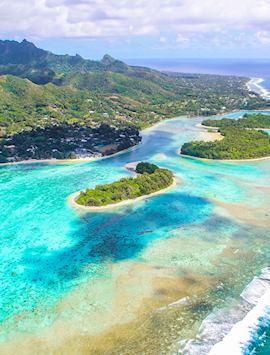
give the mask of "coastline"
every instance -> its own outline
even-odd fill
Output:
[[[213,130],[219,130],[219,127],[209,126],[205,126],[201,124],[197,124],[196,127],[208,130],[208,129]],[[260,130],[262,131],[266,131],[270,130],[270,126],[269,128],[259,128],[261,127],[255,128],[252,127],[248,128],[246,127],[247,130],[252,130],[250,129],[260,131]],[[206,132],[211,134],[214,133],[219,133],[217,132]]]
[[[0,166],[19,165],[29,164],[46,163],[52,164],[71,163],[71,164],[76,163],[86,162],[95,161],[100,159],[102,158],[92,158],[88,158],[67,159],[58,159],[54,158],[48,159],[43,159],[39,160],[35,159],[24,160],[16,162],[13,162],[1,163]]]
[[[113,154],[105,156],[99,157],[94,158],[94,157],[81,158],[69,159],[58,159],[54,158],[48,159],[44,159],[38,160],[34,159],[24,160],[16,162],[14,162],[0,163],[0,167],[3,166],[15,165],[34,164],[40,163],[59,164],[68,164],[85,163],[95,161],[103,160],[120,155],[133,150],[137,149],[141,143],[141,142],[133,146],[117,152]]]
[[[179,148],[176,152],[178,155],[184,158],[196,159],[197,160],[209,162],[215,161],[220,162],[234,162],[234,163],[238,162],[242,163],[247,162],[252,162],[261,161],[265,160],[270,159],[270,156],[262,157],[258,158],[244,159],[214,159],[204,158],[183,154],[181,152],[181,148]],[[200,131],[203,135],[203,140],[208,141],[222,140],[224,137],[218,132],[208,132],[208,129],[218,130],[218,127],[208,126],[204,126],[201,124],[197,124],[196,127],[197,127],[202,131]],[[210,139],[209,140],[207,136],[205,135],[210,135]],[[259,130],[261,129],[257,129],[255,130]]]
[[[255,78],[250,78],[250,81],[246,84],[249,91],[251,91],[255,92],[261,96],[262,98],[266,99],[270,99],[270,93],[261,85],[259,85],[265,81],[263,78],[257,78],[253,77]]]
[[[173,183],[169,186],[164,189],[160,190],[157,191],[150,194],[141,196],[134,199],[125,200],[115,204],[111,204],[104,206],[84,206],[77,203],[76,200],[80,194],[82,192],[76,192],[70,195],[67,200],[68,200],[69,205],[74,208],[91,212],[97,212],[124,206],[141,201],[145,200],[154,196],[162,194],[167,192],[173,188],[177,185],[177,181],[175,177],[173,179]]]
[[[198,334],[195,338],[188,341],[184,344],[183,353],[204,355],[209,354],[213,355],[226,354],[242,354],[243,348],[247,347],[249,343],[252,339],[252,335],[258,326],[258,321],[264,314],[265,307],[269,305],[270,285],[270,267],[263,269],[260,275],[255,277],[245,288],[241,293],[239,301],[234,299],[230,303],[227,307],[213,312],[205,318],[200,327]]]
[[[189,155],[187,155],[180,153],[180,149],[178,149],[177,152],[178,153],[180,157],[192,159],[203,161],[212,162],[232,162],[236,163],[238,162],[242,163],[247,162],[252,162],[261,161],[265,160],[270,159],[270,156],[258,158],[248,159],[216,159],[202,158]]]
[[[0,163],[0,169],[2,165],[3,166],[7,166],[29,164],[47,163],[50,164],[69,164],[84,163],[102,160],[114,157],[136,149],[142,144],[142,141],[137,144],[133,146],[117,152],[113,154],[106,156],[94,158],[92,157],[86,158],[64,159],[56,159],[56,158],[36,160],[37,159],[21,160],[23,161],[14,162]],[[225,112],[221,112],[215,115],[203,117],[199,116],[190,116],[192,117],[184,116],[178,116],[164,119],[157,122],[152,125],[141,130],[140,133],[146,133],[169,121],[188,118],[191,119],[197,119],[201,118],[204,119],[218,117],[223,117],[229,114],[242,111],[238,109],[239,110],[234,110]],[[258,112],[264,111],[270,113],[270,108],[263,108],[265,109],[249,110],[247,111]],[[199,128],[205,128],[200,123],[195,126]],[[216,129],[216,127],[206,127],[212,129]],[[206,132],[210,134],[212,132]],[[216,139],[220,139],[218,136]],[[199,158],[202,159],[207,159],[205,158]],[[231,159],[227,161],[232,161]],[[269,98],[270,100],[270,93]],[[212,133],[215,134],[216,132]]]
[[[82,303],[77,302],[79,303],[75,304],[71,302],[66,302],[68,305],[69,308],[71,303],[73,309],[74,308],[76,311],[76,305],[78,310],[83,309],[81,308],[80,308],[82,304]],[[129,282],[129,277],[135,273],[133,272],[129,272],[127,276],[123,281],[127,283],[129,288],[131,288],[128,282]],[[168,282],[168,284],[166,284],[168,290],[169,288],[169,290],[173,289],[173,285],[172,284]],[[90,287],[88,294],[90,294],[94,289],[94,292],[96,287],[92,287],[92,290]],[[118,301],[119,304],[124,304],[123,299],[119,300]],[[131,302],[129,303],[135,303],[134,300],[134,298],[131,298],[131,295],[130,298]],[[68,327],[69,329],[69,324],[63,324],[65,325],[67,330],[69,330]],[[126,328],[130,328],[130,325],[128,324],[123,326]],[[141,272],[143,274],[147,274],[143,268]],[[157,286],[158,286],[157,290],[160,290],[161,288],[161,287],[159,283]],[[84,292],[85,299],[87,299],[87,294],[88,293]],[[67,345],[67,349],[68,347],[71,343],[67,341],[66,340]],[[193,256],[192,251],[192,249],[190,249],[190,255]],[[79,288],[83,289],[83,286],[79,285],[78,288],[79,290]],[[121,212],[123,210],[119,211],[120,214],[125,213],[125,211]],[[82,314],[86,313],[86,307],[85,310],[83,310]],[[137,283],[142,282],[139,277],[139,281],[136,281]],[[82,329],[82,332],[81,330],[82,335],[86,335],[85,334]],[[158,249],[160,250],[160,254],[162,255],[162,249]],[[162,286],[164,287],[161,289],[165,289],[166,291],[166,286],[165,288],[163,284]],[[175,250],[177,251],[176,245],[174,245]],[[88,342],[91,342],[91,339],[87,339]],[[158,294],[157,292],[155,293],[153,292],[155,296]],[[89,304],[91,305],[91,301],[93,300],[89,300]],[[80,178],[79,177],[79,175],[77,175],[76,179]],[[89,322],[89,318],[91,322],[91,318],[90,317],[87,319]],[[203,259],[203,257],[205,256],[201,255],[201,259]],[[181,248],[180,247],[177,249],[181,251]],[[174,122],[171,126],[173,127],[174,126]],[[187,243],[184,240],[183,244]],[[139,204],[139,209],[141,209],[141,207]],[[200,250],[198,246],[196,247],[198,248],[195,248]],[[192,126],[192,128],[194,124],[192,123],[191,122]],[[194,242],[191,244],[196,245]],[[207,249],[205,244],[204,248]],[[159,265],[157,262],[155,265]],[[79,323],[79,320],[77,320],[77,323]],[[127,159],[129,156],[130,155],[127,155]],[[198,181],[198,179],[195,180],[194,178],[196,184],[196,180]],[[95,326],[95,322],[92,323],[94,323],[93,325]],[[172,206],[173,208],[174,210],[174,205]],[[213,260],[213,256],[212,258],[211,262]],[[159,276],[158,274],[159,278],[161,278],[160,275]],[[134,206],[135,209],[137,207],[135,206]],[[84,323],[81,321],[80,319],[81,323]],[[127,160],[126,157],[125,160]],[[174,192],[171,193],[174,194]],[[189,225],[188,228],[190,228]],[[165,246],[167,245],[165,244],[164,244]],[[149,282],[148,282],[149,284],[151,283]],[[107,293],[105,292],[104,292],[105,294]],[[58,335],[60,333],[59,331]],[[177,334],[177,332],[174,333]],[[115,222],[114,220],[113,223]],[[96,234],[91,234],[94,235]],[[187,238],[182,238],[185,239]],[[124,278],[123,276],[122,279]],[[126,292],[121,292],[124,293]],[[99,305],[98,302],[97,304]],[[102,320],[101,323],[103,320],[102,318]],[[119,332],[118,335],[119,337]],[[78,170],[80,170],[79,168]],[[76,186],[75,184],[74,186]],[[72,191],[71,189],[70,191]],[[142,203],[141,205],[143,205]],[[131,207],[133,208],[133,206]],[[143,238],[142,236],[141,238]],[[207,239],[206,237],[205,239]],[[108,336],[107,338],[109,338]],[[163,198],[162,199],[163,201]],[[100,215],[101,217],[101,214]],[[122,219],[122,216],[121,217]],[[219,257],[219,254],[218,255]],[[180,257],[179,258],[180,260]],[[136,285],[135,286],[136,288]],[[185,292],[185,289],[184,290]],[[130,312],[130,309],[129,310]],[[135,314],[135,311],[134,312]],[[74,322],[75,324],[75,321]],[[64,328],[63,329],[64,331]],[[72,344],[73,346],[73,343]]]

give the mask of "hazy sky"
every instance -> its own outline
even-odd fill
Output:
[[[270,0],[129,0],[0,0],[0,30],[1,38],[20,40],[24,38],[34,41],[37,45],[55,52],[75,54],[77,52],[85,57],[92,58],[99,58],[105,53],[109,53],[118,58],[147,58],[236,57],[270,58]]]

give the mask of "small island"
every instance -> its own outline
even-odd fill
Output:
[[[246,115],[242,118],[237,120],[226,118],[219,120],[206,120],[202,122],[202,125],[211,128],[214,132],[215,128],[223,137],[223,139],[209,142],[201,141],[194,141],[184,144],[181,149],[181,154],[205,159],[228,160],[248,160],[265,158],[270,157],[270,135],[262,130],[270,128],[270,115],[255,114],[257,115]]]
[[[110,184],[98,185],[93,189],[88,189],[84,191],[71,195],[69,199],[70,202],[73,207],[83,207],[91,210],[95,210],[123,205],[129,202],[139,200],[165,191],[175,183],[173,174],[170,170],[161,168],[153,164],[145,162],[141,162],[137,164],[135,171],[138,175],[134,177],[123,178]]]

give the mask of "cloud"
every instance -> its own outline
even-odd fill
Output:
[[[176,40],[177,43],[185,43],[189,42],[189,38],[188,37],[181,34],[178,34]]]
[[[116,1],[106,0],[0,0],[0,35],[9,37],[46,38],[113,38],[139,36],[156,36],[161,43],[165,43],[172,34],[178,44],[186,43],[192,38],[204,36],[209,39],[209,34],[213,35],[218,34],[222,37],[229,33],[233,41],[233,33],[250,33],[254,30],[254,35],[261,44],[265,45],[269,44],[270,18],[270,0],[149,0],[120,0]]]
[[[257,35],[256,33],[258,39],[260,43],[268,45],[269,43],[270,45],[270,32],[266,31],[259,31],[258,33],[257,31]]]
[[[159,39],[161,43],[166,43],[167,42],[167,38],[165,36],[161,36],[163,37],[159,37],[161,38]]]

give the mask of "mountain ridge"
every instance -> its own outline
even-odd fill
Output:
[[[25,130],[29,131],[38,127],[44,127],[49,124],[76,123],[83,125],[95,125],[101,123],[107,123],[116,126],[123,126],[132,125],[138,128],[149,126],[165,118],[187,115],[191,116],[200,115],[206,116],[237,109],[249,109],[258,108],[270,105],[256,94],[248,91],[246,84],[249,79],[241,77],[197,74],[166,73],[144,67],[130,66],[106,53],[100,61],[81,58],[79,54],[72,56],[67,54],[59,55],[39,48],[25,39],[20,42],[5,40],[0,40],[0,103],[0,132],[2,136],[15,134]],[[32,82],[38,86],[31,86]]]
[[[96,71],[100,72],[105,71],[117,71],[124,72],[128,70],[128,66],[121,61],[114,58],[107,54],[105,54],[101,61],[85,59],[78,54],[74,55],[67,55],[69,54],[60,55],[38,48],[35,44],[24,39],[23,41],[19,42],[12,40],[0,40],[0,75],[10,74],[18,76],[23,78],[27,78],[37,84],[45,84],[49,82],[52,82],[58,85],[63,84],[59,78],[63,72],[66,74],[77,72],[82,72]]]

